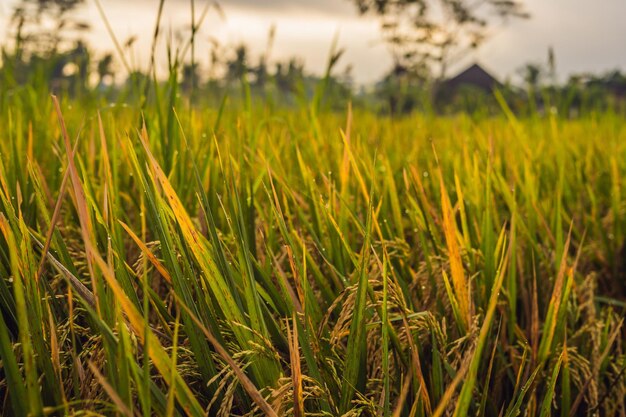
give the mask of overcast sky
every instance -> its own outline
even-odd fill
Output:
[[[309,71],[320,73],[324,69],[333,38],[338,34],[340,46],[346,51],[339,65],[340,70],[352,63],[354,77],[358,83],[369,83],[378,79],[389,67],[391,62],[387,48],[380,40],[379,25],[375,19],[358,17],[351,0],[224,0],[219,2],[226,15],[223,20],[212,10],[202,28],[197,53],[200,60],[208,60],[210,37],[227,44],[248,44],[254,59],[266,49],[268,32],[271,25],[276,25],[276,37],[271,57],[277,59],[300,56]],[[626,68],[626,0],[526,0],[526,7],[533,17],[529,20],[519,20],[493,27],[491,38],[477,51],[471,53],[452,70],[456,70],[473,61],[478,61],[502,80],[508,78],[515,79],[518,69],[527,62],[545,62],[548,49],[552,45],[556,54],[557,69],[561,79],[572,73]],[[138,37],[134,53],[140,63],[147,58],[155,19],[158,0],[100,0],[117,37],[122,42],[132,36]],[[80,12],[91,24],[90,43],[100,53],[113,49],[113,44],[92,0],[88,0]],[[189,25],[190,11],[188,0],[166,0],[164,23],[175,30]],[[0,37],[6,33],[6,22],[17,0],[0,0]],[[205,4],[204,0],[196,0],[198,14]]]

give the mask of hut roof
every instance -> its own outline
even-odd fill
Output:
[[[444,82],[445,86],[449,88],[454,89],[463,85],[467,85],[476,87],[486,91],[490,91],[502,84],[478,64],[475,63],[455,76],[449,79]]]

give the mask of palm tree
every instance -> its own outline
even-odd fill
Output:
[[[232,81],[239,80],[247,73],[248,69],[248,56],[247,47],[241,43],[235,50],[235,57],[227,62],[227,72],[226,76],[227,80]]]
[[[104,79],[108,76],[114,77],[113,67],[113,56],[111,53],[107,53],[103,58],[99,60],[97,65],[98,81],[98,86],[100,87],[104,85]]]

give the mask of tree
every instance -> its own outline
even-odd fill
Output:
[[[535,112],[537,109],[537,93],[541,88],[541,84],[545,71],[542,65],[538,63],[528,63],[519,69],[519,72],[523,79],[527,89],[527,93],[530,106],[531,112]]]
[[[196,87],[197,82],[200,77],[199,69],[199,65],[196,61],[193,64],[189,63],[183,65],[182,72],[181,88],[185,93],[189,94],[193,94],[193,91]]]
[[[105,86],[105,80],[108,76],[113,80],[114,75],[113,66],[113,56],[111,53],[107,53],[99,60],[97,65],[98,81],[98,86]]]
[[[424,103],[424,97],[426,90],[425,86],[428,75],[423,66],[417,66],[407,67],[397,64],[393,66],[376,86],[375,93],[377,97],[383,101],[383,109],[392,114],[398,114],[409,113],[415,110],[419,105]]]
[[[27,59],[30,55],[39,55],[54,54],[64,42],[72,43],[77,40],[66,37],[73,33],[81,33],[90,28],[88,24],[76,18],[71,14],[86,0],[21,0],[14,7],[10,25],[14,31],[15,47],[15,56],[21,59],[25,54]]]
[[[291,58],[285,63],[280,62],[276,63],[275,78],[276,85],[278,89],[282,94],[287,95],[297,93],[305,78],[304,71],[304,64],[296,58]]]
[[[248,51],[246,45],[242,44],[235,48],[235,56],[226,63],[226,77],[228,81],[236,81],[241,80],[244,75],[246,75],[249,69],[248,66]]]
[[[535,63],[527,63],[519,70],[529,90],[536,90],[539,88],[540,82],[542,78],[545,71],[541,64]]]
[[[449,63],[462,57],[467,51],[478,47],[487,37],[489,24],[496,18],[503,19],[528,17],[522,6],[521,0],[353,0],[361,14],[372,14],[381,17],[383,37],[390,47],[394,61],[394,66],[403,68],[409,71],[420,72],[426,69],[439,80],[445,77]]]
[[[14,40],[3,51],[3,76],[7,83],[25,84],[33,81],[32,77],[44,73],[46,81],[52,89],[67,88],[76,93],[86,86],[89,74],[90,54],[86,44],[81,38],[82,33],[90,27],[72,13],[86,0],[20,0],[15,2],[9,26],[9,36]]]
[[[268,63],[270,59],[276,32],[276,28],[275,25],[272,25],[269,30],[268,35],[268,39],[265,53],[261,54],[259,58],[258,65],[252,69],[255,76],[254,82],[254,86],[262,92],[264,92],[266,85],[269,80],[270,76],[269,72]]]

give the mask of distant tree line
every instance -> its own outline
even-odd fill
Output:
[[[166,80],[158,79],[149,69],[124,67],[112,53],[94,53],[84,39],[90,25],[80,20],[75,13],[85,0],[20,0],[14,8],[9,28],[9,41],[3,46],[0,79],[5,92],[20,88],[38,86],[77,97],[96,96],[111,100],[152,99],[150,85],[160,84],[193,103],[218,103],[223,96],[257,98],[274,105],[291,106],[315,100],[329,108],[344,109],[348,101],[389,113],[400,114],[417,110],[445,112],[466,111],[497,111],[501,105],[494,97],[493,92],[480,90],[468,85],[448,95],[443,92],[450,66],[485,39],[487,27],[495,20],[529,17],[519,1],[479,0],[470,3],[458,0],[352,0],[360,13],[380,16],[382,33],[394,60],[390,70],[373,86],[355,88],[350,64],[340,69],[342,50],[332,50],[326,73],[320,76],[308,73],[302,61],[296,57],[280,60],[271,58],[276,28],[269,28],[266,51],[254,57],[246,45],[225,46],[213,41],[207,65],[200,65],[196,60],[169,56],[169,75]],[[624,112],[626,99],[626,75],[617,70],[602,74],[581,74],[573,76],[565,83],[559,83],[556,76],[555,53],[550,49],[546,63],[529,63],[518,70],[523,86],[505,82],[498,86],[499,93],[513,111],[532,113],[558,112],[570,116],[589,111],[612,109]],[[130,53],[137,38],[131,38],[121,44],[122,52]]]

